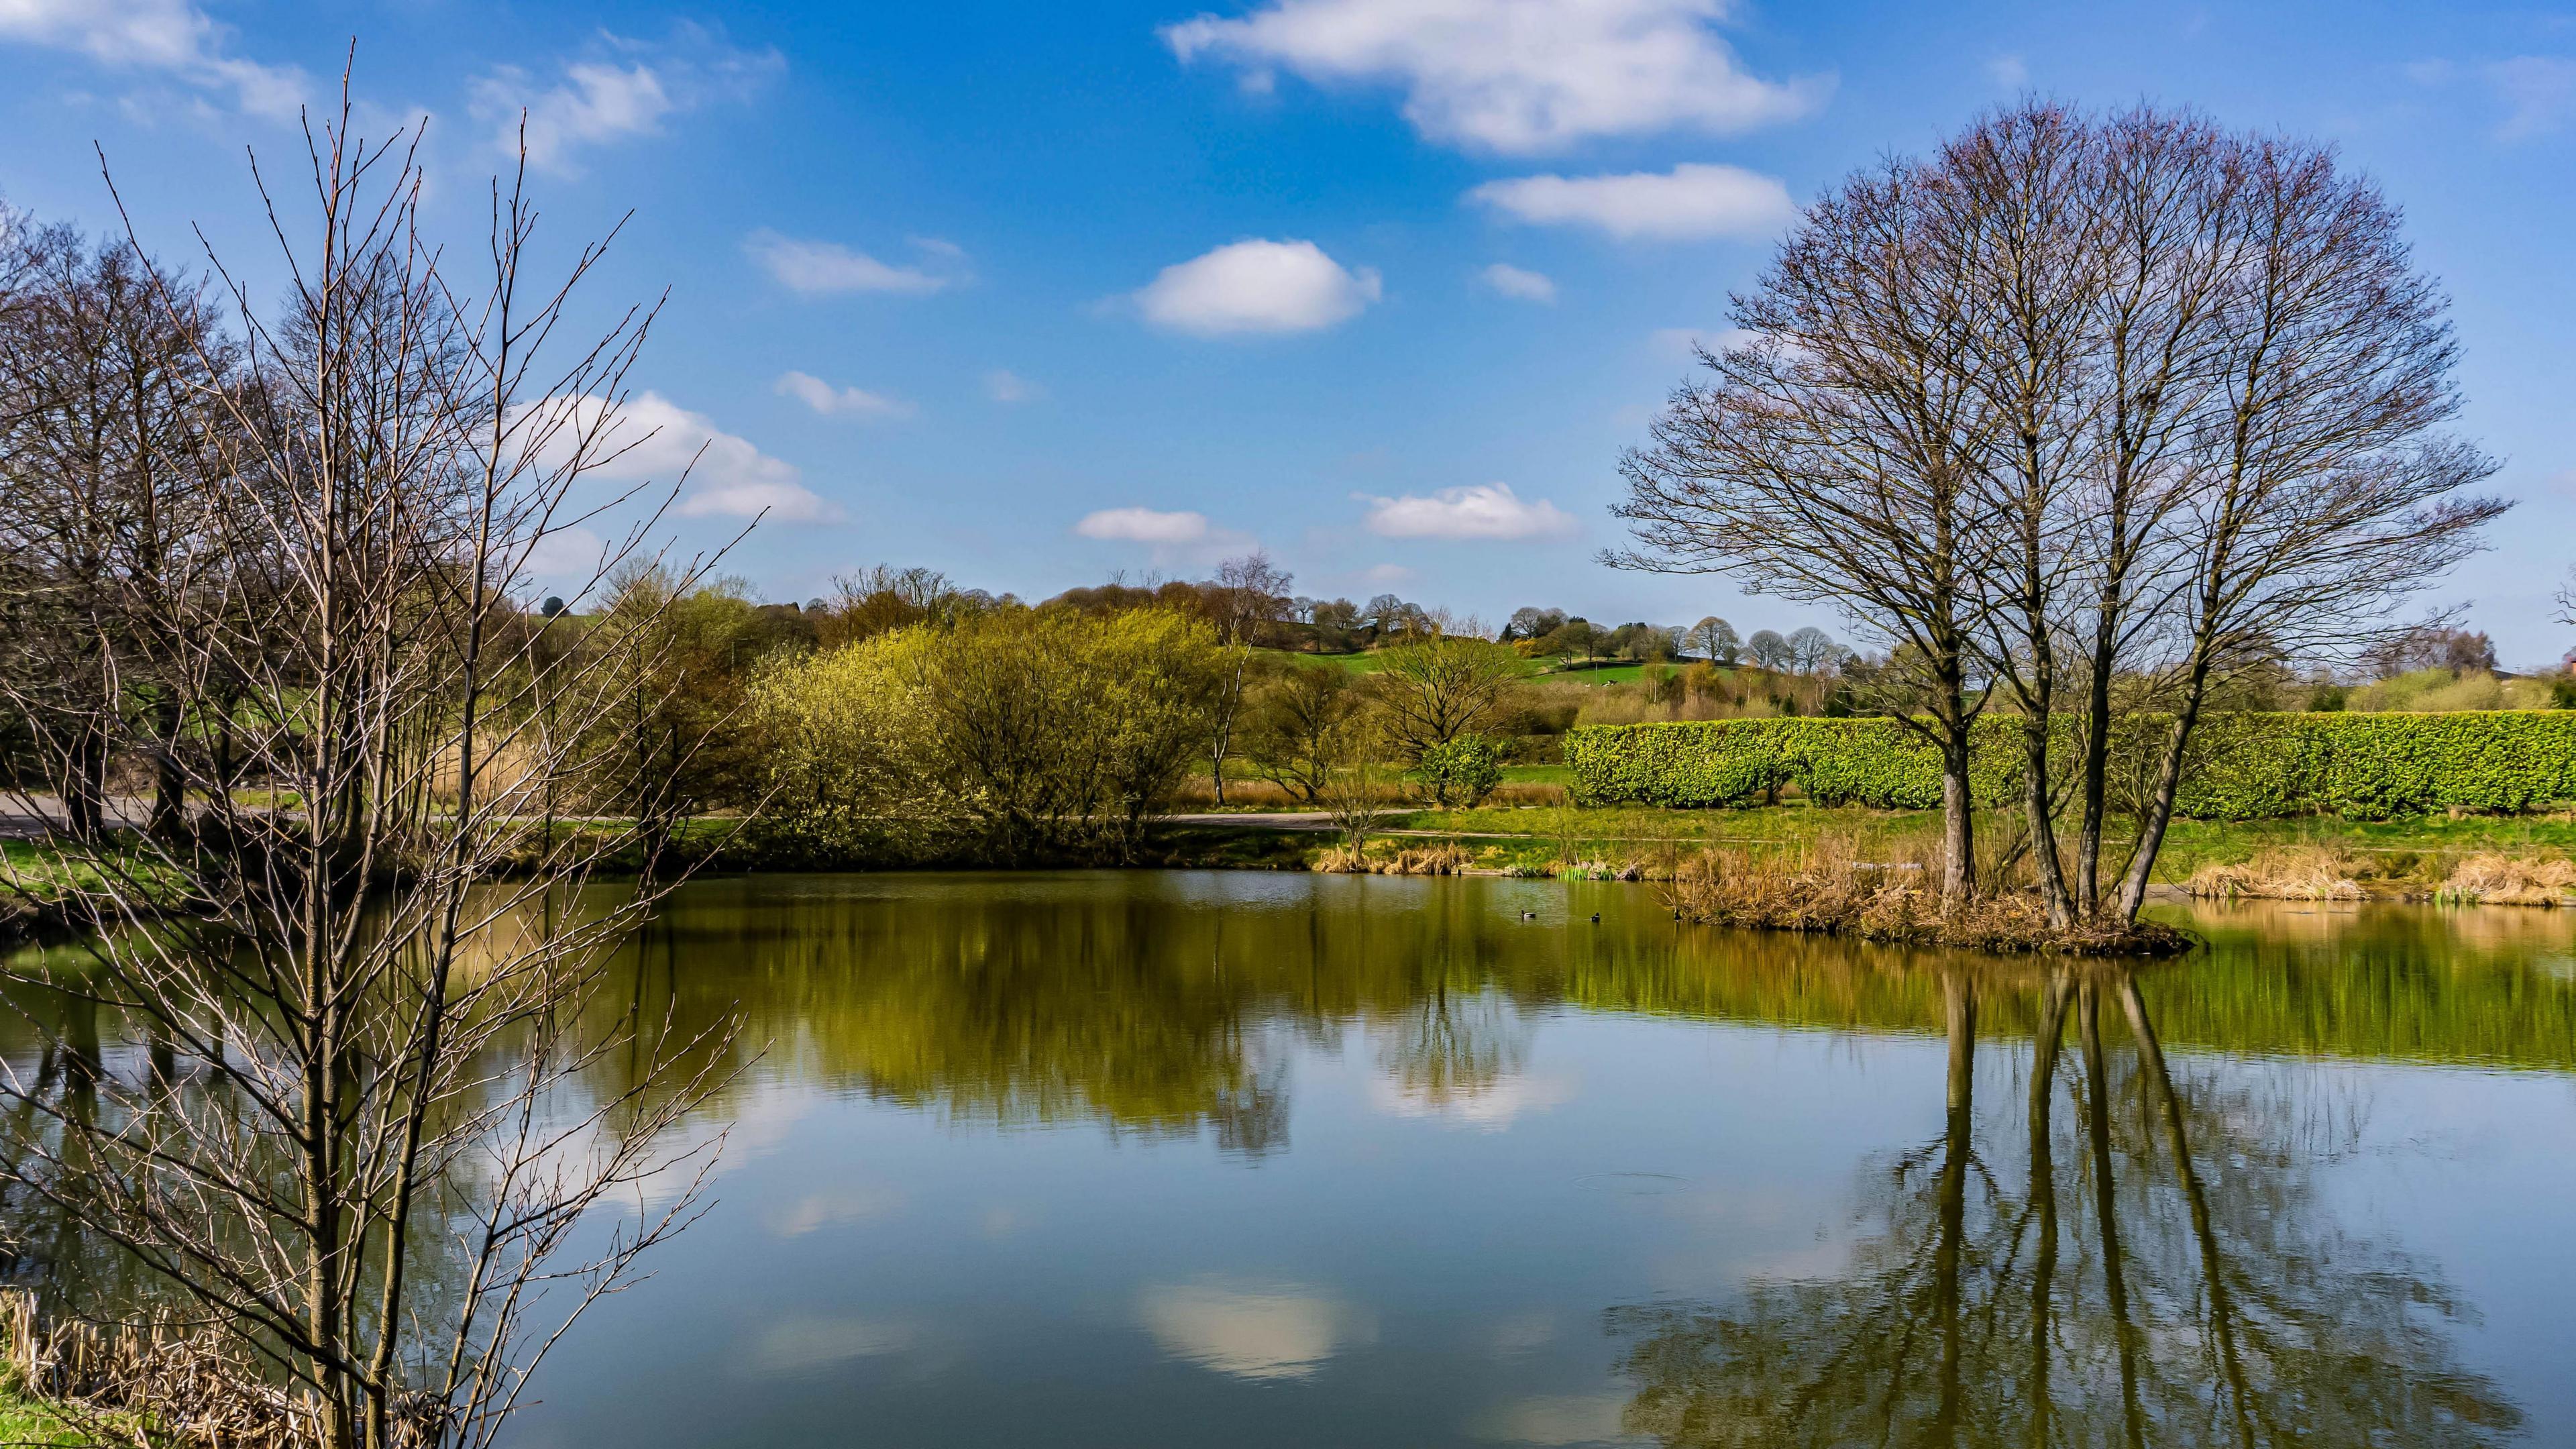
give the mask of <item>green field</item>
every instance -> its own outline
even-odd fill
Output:
[[[1649,670],[1667,667],[1633,662],[1601,661],[1588,664],[1557,661],[1533,661],[1535,679],[1599,685],[1638,683],[1646,678]],[[1264,648],[1254,652],[1272,660],[1301,664],[1334,664],[1356,676],[1377,672],[1380,657],[1374,650],[1330,655]]]
[[[1386,821],[1386,829],[1451,834],[1483,842],[1497,867],[1572,857],[1616,863],[1643,861],[1710,846],[1797,849],[1829,836],[1849,840],[1865,854],[1927,854],[1939,840],[1939,813],[1817,807],[1793,800],[1776,806],[1710,810],[1672,810],[1649,806],[1506,806],[1405,812]],[[2155,873],[2160,881],[2181,882],[2206,863],[2242,863],[2267,848],[2325,846],[2375,859],[2390,878],[2416,877],[2429,890],[2460,856],[2487,851],[2519,856],[2576,854],[2576,816],[2440,817],[2384,822],[2350,822],[2329,818],[2235,822],[2176,820],[2169,833]],[[1978,822],[1984,843],[2008,839],[2019,829],[2012,812],[1987,812]],[[1562,784],[1563,766],[1522,766],[1506,771],[1510,779]],[[2127,843],[2114,839],[2108,863],[2116,867]]]

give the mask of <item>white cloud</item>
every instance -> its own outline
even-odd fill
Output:
[[[1205,515],[1192,511],[1165,512],[1142,507],[1128,507],[1094,511],[1077,522],[1073,532],[1088,539],[1139,542],[1170,547],[1202,543],[1211,536],[1211,524]]]
[[[1480,279],[1494,291],[1503,296],[1552,304],[1558,294],[1554,282],[1543,274],[1502,263],[1495,263],[1483,269],[1479,274]]]
[[[1314,331],[1352,318],[1381,297],[1380,276],[1372,269],[1347,270],[1311,242],[1250,239],[1222,246],[1194,259],[1164,268],[1154,281],[1133,295],[1147,321],[1159,327],[1203,336]]]
[[[1258,540],[1249,534],[1214,524],[1205,515],[1195,511],[1162,511],[1139,506],[1099,510],[1086,515],[1074,525],[1073,532],[1080,537],[1100,541],[1146,545],[1156,565],[1204,564],[1258,547]]]
[[[777,50],[745,51],[728,46],[699,26],[682,24],[667,43],[645,43],[602,32],[594,54],[562,65],[560,79],[547,86],[522,66],[502,65],[472,83],[470,111],[491,126],[495,146],[514,154],[520,144],[522,117],[528,162],[541,170],[573,172],[575,151],[629,137],[661,134],[663,121],[718,100],[744,100],[785,65]]]
[[[1575,526],[1572,518],[1547,500],[1522,501],[1506,483],[1445,488],[1433,496],[1363,497],[1370,505],[1365,522],[1368,530],[1383,537],[1461,540],[1520,540],[1567,533]]]
[[[2576,59],[2525,55],[2489,65],[2484,72],[2490,84],[2511,109],[2498,134],[2501,139],[2518,140],[2554,133],[2576,120]]]
[[[805,487],[796,466],[764,453],[746,438],[722,431],[707,416],[686,410],[656,392],[644,391],[617,405],[595,396],[560,399],[539,406],[564,408],[569,421],[552,436],[555,449],[571,447],[573,433],[596,428],[595,455],[615,454],[586,475],[609,482],[671,484],[687,470],[690,484],[672,511],[679,517],[767,517],[774,521],[837,522],[846,516],[842,508]]]
[[[113,69],[165,73],[199,89],[230,92],[238,110],[272,118],[293,118],[305,97],[307,78],[297,67],[264,65],[227,54],[231,31],[213,20],[191,0],[0,0],[0,41],[71,50]]]
[[[813,1372],[862,1358],[898,1354],[914,1346],[922,1336],[915,1326],[899,1321],[849,1317],[791,1315],[770,1324],[748,1346],[743,1367],[762,1376],[787,1376]]]
[[[826,1228],[837,1228],[893,1216],[907,1204],[904,1193],[884,1186],[814,1192],[770,1210],[765,1225],[772,1236],[793,1239]]]
[[[1989,78],[2002,90],[2019,91],[2029,85],[2029,69],[2024,59],[2016,54],[2005,54],[1990,60],[1986,67]]]
[[[1136,305],[1152,325],[1209,339],[1245,333],[1312,333],[1358,315],[1383,292],[1373,267],[1347,271],[1313,242],[1272,242],[1245,239],[1165,268],[1136,293]]]
[[[1657,329],[1651,336],[1651,344],[1657,353],[1676,359],[1694,359],[1700,347],[1719,354],[1730,348],[1748,345],[1759,339],[1760,333],[1739,327],[1709,328],[1676,328]]]
[[[1405,91],[1404,115],[1430,139],[1512,153],[1536,153],[1590,137],[1653,133],[1679,127],[1726,134],[1809,113],[1830,93],[1829,79],[1771,83],[1748,74],[1713,27],[1733,8],[1729,0],[1271,0],[1242,18],[1201,15],[1160,32],[1183,63],[1206,57],[1244,65],[1251,90],[1267,91],[1272,68],[1286,69],[1315,83],[1389,83]]]
[[[1472,189],[1467,197],[1529,224],[1586,224],[1623,239],[1678,240],[1728,236],[1753,240],[1771,236],[1796,216],[1796,208],[1778,180],[1729,165],[1684,163],[1668,173],[1639,173],[1577,177],[1540,175],[1490,182]]]
[[[1569,1077],[1512,1075],[1475,1089],[1438,1091],[1384,1077],[1372,1078],[1369,1092],[1372,1107],[1385,1114],[1405,1118],[1424,1118],[1492,1133],[1505,1130],[1521,1115],[1547,1111],[1576,1097],[1578,1085]]]
[[[994,369],[985,375],[984,382],[987,395],[996,403],[1015,404],[1042,400],[1048,395],[1044,387],[1007,369]]]
[[[816,413],[828,416],[844,415],[883,419],[899,419],[913,416],[917,408],[909,401],[866,391],[855,386],[838,387],[810,374],[791,370],[777,379],[773,389],[781,395],[796,398]]]
[[[1318,1290],[1295,1284],[1243,1284],[1215,1281],[1147,1286],[1139,1294],[1138,1311],[1144,1325],[1167,1354],[1234,1377],[1256,1381],[1305,1379],[1317,1373],[1359,1326],[1350,1311]]]
[[[1471,1430],[1478,1438],[1506,1443],[1546,1446],[1572,1446],[1635,1442],[1625,1427],[1624,1415],[1630,1400],[1625,1393],[1543,1396],[1510,1400],[1481,1415]]]
[[[937,265],[929,267],[892,264],[834,242],[799,240],[763,228],[745,239],[745,251],[778,282],[801,295],[811,296],[861,292],[923,294],[937,291],[963,279],[963,252],[952,243],[925,244],[925,239],[914,239],[914,245]]]

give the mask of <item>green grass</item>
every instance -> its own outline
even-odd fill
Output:
[[[0,1444],[12,1446],[88,1446],[97,1442],[67,1425],[51,1411],[21,1394],[14,1385],[0,1383]]]
[[[1378,656],[1373,652],[1366,651],[1338,654],[1323,654],[1264,648],[1253,652],[1274,660],[1302,665],[1335,664],[1354,676],[1375,673],[1379,667]]]
[[[1928,850],[1942,828],[1939,813],[1817,807],[1793,800],[1780,805],[1733,810],[1674,810],[1632,805],[1598,807],[1540,806],[1412,811],[1389,818],[1386,828],[1503,838],[1497,845],[1509,863],[1575,856],[1617,862],[1710,845],[1794,848],[1828,835],[1848,836],[1864,847],[1900,853]],[[2402,873],[2422,874],[2428,890],[2458,857],[2483,850],[2515,855],[2576,853],[2576,818],[2471,816],[2379,822],[2351,822],[2330,818],[2238,822],[2174,821],[2158,861],[2157,878],[2180,882],[2204,864],[2243,862],[2269,846],[2332,845],[2351,851],[2389,853]],[[2018,831],[2010,812],[1986,812],[1977,823],[1985,841]],[[2114,839],[2106,866],[2116,866],[2127,842]],[[1533,766],[1529,778],[1558,767]]]
[[[1648,670],[1664,668],[1640,663],[1618,663],[1598,660],[1589,664],[1577,661],[1550,669],[1538,677],[1551,681],[1563,681],[1591,685],[1635,683],[1647,677]]]

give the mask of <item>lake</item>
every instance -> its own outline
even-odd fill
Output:
[[[638,949],[628,986],[684,1029],[739,1008],[749,1066],[718,1114],[732,1122],[711,1214],[667,1251],[653,1280],[600,1306],[551,1363],[514,1445],[1235,1445],[2576,1443],[2576,913],[2276,905],[2197,913],[2209,949],[2132,974],[1683,927],[1641,886],[1229,873],[773,877],[693,884]]]
[[[2139,967],[1991,958],[1683,926],[1646,886],[1251,873],[1087,873],[726,878],[688,885],[614,967],[610,1008],[689,1034],[738,1016],[737,1077],[689,1130],[724,1142],[707,1216],[662,1251],[652,1278],[599,1304],[557,1351],[503,1442],[518,1449],[794,1446],[2269,1445],[2576,1444],[2576,912],[2288,905],[2171,910],[2210,942],[2181,961]],[[24,1025],[0,1022],[0,1053],[24,1071]]]

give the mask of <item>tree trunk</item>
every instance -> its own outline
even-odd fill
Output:
[[[180,700],[174,691],[164,690],[155,705],[156,765],[155,793],[147,829],[156,840],[169,841],[177,839],[185,827],[184,777],[179,756],[182,716]]]
[[[2196,659],[2191,679],[2172,727],[2145,818],[2141,822],[2141,836],[2121,886],[2117,903],[2118,919],[2124,922],[2134,921],[2144,905],[2155,862],[2171,820],[2188,746],[2204,701],[2207,667]]]
[[[2046,716],[2025,716],[2023,726],[2025,788],[2024,793],[2030,855],[2051,927],[2062,931],[2073,924],[2074,916],[2055,834],[2049,774],[2051,720]]]
[[[2081,820],[2077,854],[2074,893],[2077,906],[2090,917],[2102,909],[2100,862],[2105,827],[2108,759],[2113,725],[2111,690],[2117,642],[2108,620],[2098,625],[2085,707],[2086,735],[2081,766]],[[2115,606],[2107,590],[2103,608],[2107,611]]]
[[[1972,900],[1975,894],[1973,805],[1969,773],[1970,751],[1964,726],[1948,729],[1943,744],[1944,853],[1942,895],[1945,908],[1961,906]]]
[[[1941,1339],[1936,1419],[1931,1443],[1956,1443],[1961,1422],[1963,1335],[1961,1288],[1965,1189],[1973,1147],[1973,1091],[1976,1009],[1973,987],[1957,972],[1943,976],[1948,1050],[1943,1168],[1938,1183],[1938,1236],[1934,1266],[1938,1329]]]
[[[2122,1396],[2125,1439],[2132,1449],[2144,1449],[2145,1439],[2137,1373],[2138,1334],[2130,1318],[2127,1280],[2118,1224],[2109,1114],[2107,1066],[2099,1029],[2099,1002],[2096,988],[2088,983],[2078,988],[2079,1025],[2088,1078],[2086,1124],[2094,1177],[2096,1217],[2107,1302],[2111,1313]]]
[[[103,722],[95,715],[84,718],[76,726],[62,787],[66,829],[74,838],[86,841],[98,839],[105,829],[107,742]]]
[[[2031,1360],[2028,1399],[2031,1409],[2029,1443],[2042,1446],[2050,1442],[2050,1326],[2059,1233],[2051,1131],[2055,1072],[2060,1053],[2070,984],[2065,973],[2053,975],[2044,989],[2040,1019],[2035,1036],[2028,1109],[2029,1199],[2038,1238],[2032,1268],[2030,1323]]]

